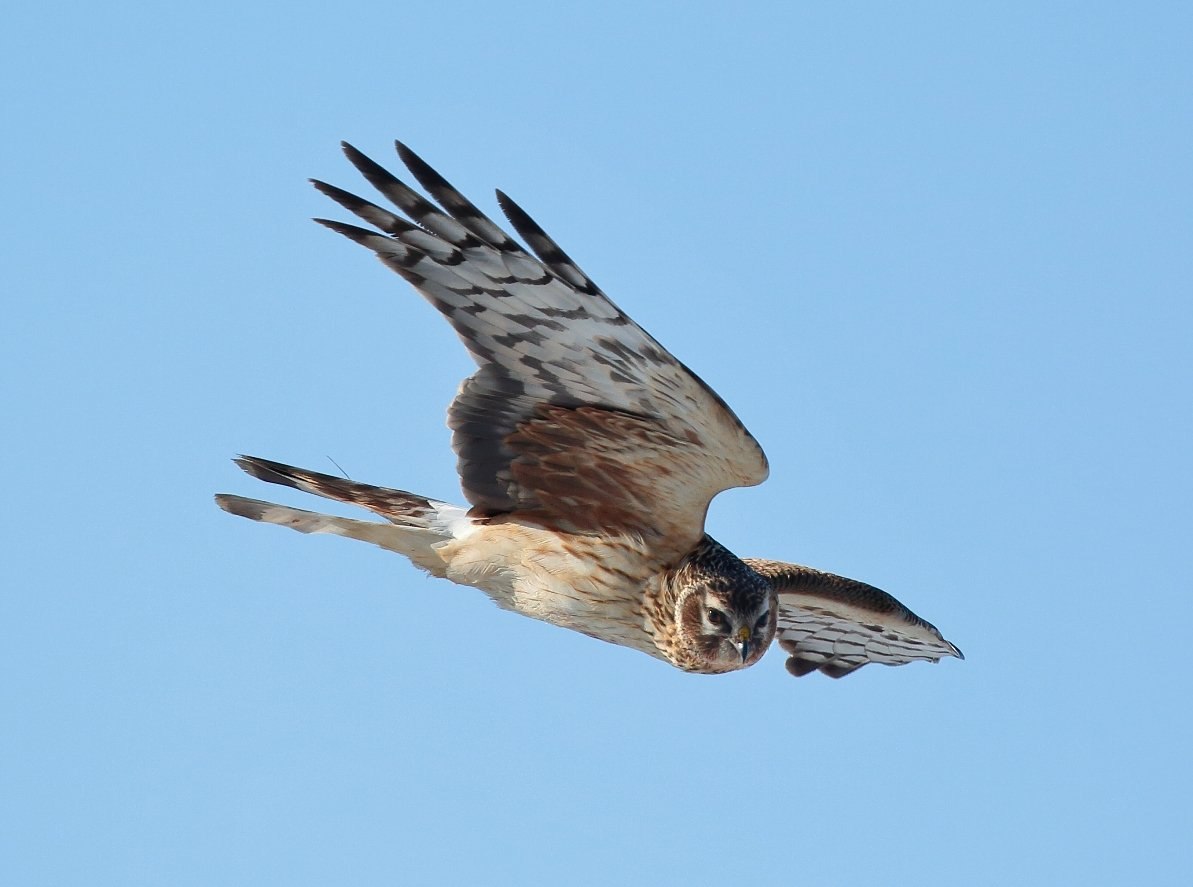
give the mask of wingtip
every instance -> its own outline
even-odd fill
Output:
[[[334,185],[315,179],[310,179],[312,185],[321,193],[349,211],[368,221],[373,221],[376,212],[381,210],[360,197]]]
[[[523,229],[519,226],[529,222],[533,229],[539,228],[529,217],[521,207],[501,189],[495,189],[496,201],[506,219],[521,233]]]
[[[364,244],[369,237],[381,237],[377,232],[335,220],[318,217],[313,217],[312,221],[358,243]]]
[[[521,226],[529,225],[533,229],[542,235],[541,229],[520,206],[517,202],[501,189],[495,189],[496,200],[505,217],[521,232]]]
[[[395,140],[394,144],[396,152],[403,163],[419,183],[433,192],[438,188],[454,189],[440,174],[407,145],[399,140]]]
[[[340,141],[341,151],[352,165],[359,170],[362,169],[362,165],[367,166],[373,162],[362,152],[352,144],[345,140]]]
[[[943,655],[954,657],[964,661],[966,657],[960,649],[954,644],[946,639],[939,630],[932,626],[933,631],[940,642],[948,651]]]

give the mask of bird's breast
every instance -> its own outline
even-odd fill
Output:
[[[448,565],[447,578],[482,589],[498,604],[515,612],[660,657],[653,635],[644,623],[643,603],[659,572],[643,540],[630,536],[575,534],[523,523],[505,522],[480,527],[466,538],[451,542],[441,552]]]

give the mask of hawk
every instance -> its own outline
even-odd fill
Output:
[[[752,666],[777,639],[793,676],[817,671],[839,678],[868,663],[898,664],[963,655],[938,630],[887,593],[864,583],[794,564],[736,556],[703,532],[710,499],[727,488],[760,484],[769,472],[761,446],[714,391],[612,302],[527,213],[499,190],[496,200],[531,254],[400,141],[396,153],[434,203],[347,143],[342,147],[357,171],[404,216],[318,180],[313,186],[372,227],[319,219],[315,221],[371,250],[446,317],[479,367],[462,384],[447,413],[466,507],[245,455],[235,460],[244,471],[261,480],[368,509],[383,521],[349,519],[228,494],[216,495],[218,505],[231,514],[304,532],[345,536],[397,552],[431,575],[478,588],[502,608],[650,654],[688,672],[717,674]]]

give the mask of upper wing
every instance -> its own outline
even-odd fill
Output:
[[[794,676],[801,676],[817,669],[834,678],[842,677],[870,662],[897,666],[915,660],[939,661],[944,656],[964,657],[960,650],[942,637],[939,631],[887,593],[864,583],[785,562],[746,558],[744,563],[770,580],[779,594],[779,612],[776,639],[789,656],[785,666]]]
[[[723,489],[760,483],[767,475],[767,462],[759,445],[715,392],[614,305],[521,208],[499,191],[498,200],[512,224],[538,257],[530,255],[408,148],[398,142],[398,155],[442,210],[351,146],[343,146],[349,159],[372,185],[413,221],[320,181],[318,189],[384,233],[321,219],[322,224],[373,250],[386,265],[398,272],[448,319],[480,367],[461,387],[448,413],[465,496],[481,511],[493,514],[514,511],[537,512],[578,531],[620,528],[663,536],[681,549],[699,541],[708,502]]]

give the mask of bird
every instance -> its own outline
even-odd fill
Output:
[[[753,666],[777,640],[792,676],[820,672],[837,679],[869,663],[895,665],[964,655],[932,625],[876,586],[797,564],[735,555],[704,532],[709,502],[723,490],[760,484],[770,472],[763,449],[719,395],[614,303],[519,205],[498,189],[496,200],[523,247],[406,145],[395,141],[397,155],[426,196],[344,141],[347,159],[393,210],[317,179],[313,186],[369,227],[326,219],[314,221],[370,250],[446,317],[478,369],[462,382],[446,417],[466,506],[247,455],[233,461],[254,478],[365,509],[382,520],[346,518],[225,493],[215,495],[218,506],[236,516],[312,534],[330,534],[363,541],[400,554],[430,575],[477,588],[504,609],[648,654],[688,673],[721,674]]]

